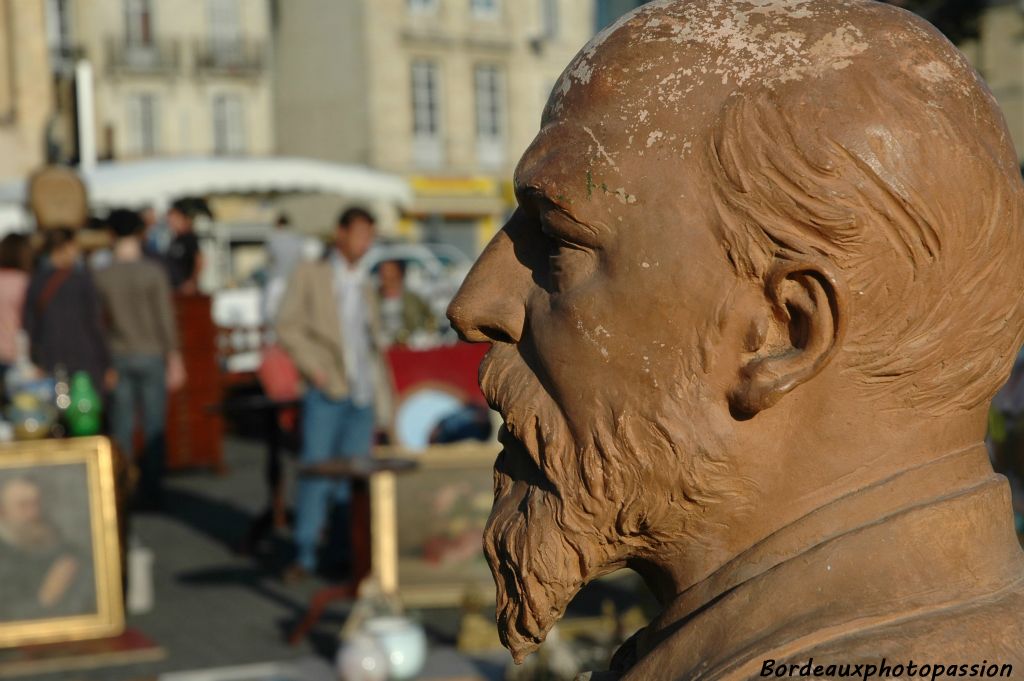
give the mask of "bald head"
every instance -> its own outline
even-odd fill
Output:
[[[984,405],[1001,383],[1022,340],[1024,270],[1015,264],[1024,259],[1021,223],[1024,201],[1016,155],[995,100],[962,55],[931,26],[906,11],[868,0],[662,0],[646,4],[594,38],[565,70],[548,103],[541,133],[516,172],[519,190],[564,195],[567,181],[586,188],[588,199],[632,205],[643,211],[661,211],[669,239],[673,213],[701,211],[740,276],[763,278],[778,257],[826,256],[848,290],[844,303],[851,336],[839,361],[858,372],[861,386],[898,396],[899,405],[941,415]],[[585,162],[564,153],[569,142],[582,152]]]
[[[595,37],[574,59],[555,86],[545,114],[545,123],[554,122],[565,107],[598,109],[612,121],[616,116],[636,133],[655,115],[677,120],[669,131],[684,143],[713,123],[726,98],[797,81],[821,93],[831,88],[844,92],[851,80],[870,79],[890,90],[897,85],[892,78],[906,78],[916,88],[930,91],[937,101],[954,94],[969,97],[977,77],[959,54],[933,27],[909,12],[868,0],[657,0],[641,6]]]

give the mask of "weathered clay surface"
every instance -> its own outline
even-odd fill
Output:
[[[984,84],[957,51],[928,25],[906,12],[865,0],[660,0],[644,6],[596,37],[567,68],[548,102],[540,133],[519,164],[515,179],[520,208],[481,256],[448,313],[463,338],[493,344],[481,370],[481,386],[506,421],[485,548],[497,582],[502,639],[518,659],[535,649],[583,583],[622,567],[638,571],[663,604],[663,613],[615,656],[612,679],[758,678],[765,660],[876,664],[882,659],[946,665],[999,662],[1024,674],[1024,558],[1013,533],[1007,483],[992,472],[983,445],[988,401],[1005,378],[1024,332],[1024,188],[1003,119]]]

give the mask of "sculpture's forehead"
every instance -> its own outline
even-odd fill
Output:
[[[770,87],[793,81],[811,81],[830,72],[843,72],[851,80],[871,70],[871,61],[893,59],[893,50],[906,49],[907,43],[935,43],[936,36],[907,13],[867,0],[658,0],[642,7],[599,34],[579,53],[556,84],[544,116],[545,126],[568,118],[591,117],[591,122],[630,128],[636,142],[646,145],[653,133],[655,142],[674,136],[679,140],[702,130],[704,122],[720,110],[722,102],[733,93],[754,86]],[[941,77],[945,67],[939,62],[924,77]],[[646,123],[657,120],[657,129]]]
[[[728,100],[767,90],[786,94],[792,115],[801,116],[801,106],[808,114],[806,125],[863,128],[861,118],[870,104],[863,93],[883,96],[888,87],[911,91],[921,104],[940,111],[953,99],[971,99],[978,90],[973,71],[959,53],[929,25],[908,12],[870,0],[657,0],[641,7],[595,37],[565,69],[549,100],[538,137],[522,159],[516,174],[517,188],[534,187],[549,195],[583,193],[589,201],[576,207],[581,214],[606,198],[637,206],[654,205],[648,199],[695,199],[680,188],[688,176],[700,176],[699,157]],[[673,183],[651,181],[668,176],[675,178]]]

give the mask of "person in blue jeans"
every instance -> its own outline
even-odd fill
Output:
[[[110,405],[110,427],[113,440],[124,455],[132,457],[137,415],[141,415],[143,450],[138,457],[140,476],[136,497],[137,506],[160,507],[165,454],[166,392],[183,386],[185,377],[168,278],[164,270],[143,255],[142,240],[144,223],[136,212],[125,210],[111,211],[107,221],[115,239],[112,263],[95,274],[112,362],[113,372]]]
[[[364,209],[349,208],[339,218],[334,247],[321,261],[301,264],[292,275],[278,311],[276,328],[280,345],[289,354],[308,385],[304,400],[300,464],[307,465],[345,457],[368,456],[372,450],[375,422],[374,400],[379,396],[375,378],[380,375],[379,330],[372,289],[362,260],[375,238],[374,218]],[[285,573],[286,581],[298,581],[317,570],[317,549],[331,503],[347,505],[350,493],[349,482],[303,476],[297,486],[294,538],[298,559]]]
[[[360,405],[347,398],[333,399],[319,389],[311,388],[304,395],[303,405],[301,465],[315,464],[337,457],[356,457],[368,455],[372,446],[375,427],[374,408],[369,405]],[[317,551],[321,534],[331,505],[347,509],[350,501],[350,486],[348,481],[309,476],[300,478],[295,503],[296,521],[294,531],[294,539],[297,549],[297,563],[291,570],[290,578],[301,577],[315,572],[317,565]],[[341,527],[339,531],[347,531],[348,527]]]

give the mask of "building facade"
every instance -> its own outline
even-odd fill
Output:
[[[83,58],[90,62],[94,71],[95,137],[99,158],[133,159],[161,156],[257,155],[273,153],[272,93],[269,33],[270,17],[268,0],[47,0],[48,36],[59,120],[53,132],[54,141],[67,161],[77,160],[78,144],[74,100],[74,63]]]
[[[1002,109],[1019,157],[1024,164],[1024,1],[994,0],[981,16],[979,24],[979,37],[960,46],[975,67],[982,75]]]
[[[563,68],[594,33],[595,19],[593,0],[358,0],[324,3],[313,0],[278,1],[274,34],[276,62],[275,124],[279,153],[363,164],[407,177],[417,197],[398,227],[404,236],[446,242],[474,257],[496,231],[512,206],[510,179],[516,162],[537,132],[544,103]],[[325,212],[316,221],[330,219]]]
[[[53,101],[50,85],[45,14],[43,0],[0,0],[0,181],[21,178],[39,167],[46,160],[46,130],[51,117]]]
[[[596,11],[596,19],[598,29],[604,28],[612,23],[621,16],[630,11],[649,1],[650,0],[597,0]]]

